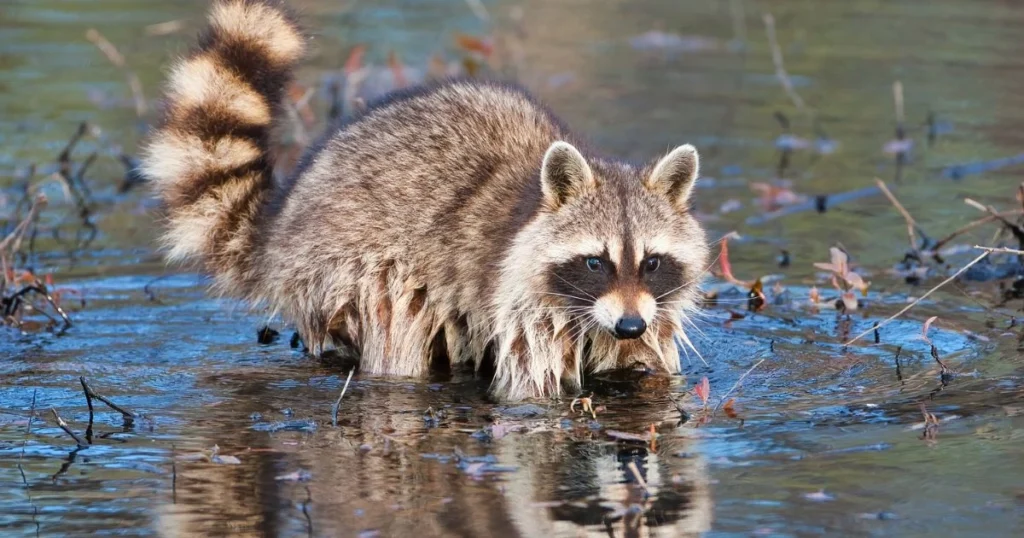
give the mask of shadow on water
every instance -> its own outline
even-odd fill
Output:
[[[816,135],[823,131],[841,143],[835,155],[792,154],[786,170],[795,191],[808,194],[853,191],[894,175],[893,159],[880,150],[893,131],[891,84],[898,77],[906,89],[907,123],[916,125],[937,110],[943,124],[934,145],[919,144],[898,185],[900,198],[925,229],[953,229],[978,217],[959,202],[965,196],[1004,206],[1018,181],[1019,166],[948,179],[941,172],[958,163],[991,162],[1021,153],[1021,66],[1017,59],[1024,9],[998,2],[753,2],[484,2],[495,17],[520,9],[526,34],[520,77],[578,129],[615,154],[639,158],[686,140],[699,144],[706,169],[697,207],[715,238],[735,228],[745,237],[730,246],[737,275],[783,274],[783,290],[768,290],[765,311],[746,311],[746,292],[723,285],[692,336],[703,358],[684,352],[682,376],[617,375],[587,380],[594,417],[569,400],[502,407],[487,401],[481,384],[461,375],[422,380],[354,376],[340,403],[336,428],[330,414],[347,377],[345,369],[313,360],[289,346],[290,330],[271,321],[280,338],[257,345],[263,314],[205,296],[200,278],[164,269],[153,249],[152,209],[137,195],[119,196],[121,145],[131,152],[140,130],[121,72],[105,63],[83,34],[93,26],[122,48],[151,97],[169,54],[182,50],[189,32],[147,37],[146,25],[180,20],[192,29],[206,2],[66,2],[31,0],[0,9],[0,183],[6,198],[17,199],[18,173],[29,163],[51,162],[82,119],[106,129],[79,148],[101,154],[94,167],[97,237],[92,247],[70,259],[64,249],[42,241],[30,265],[56,269],[58,285],[79,290],[87,302],[68,308],[75,324],[66,334],[4,328],[0,346],[0,525],[6,535],[103,534],[186,536],[581,536],[1019,535],[1024,498],[1022,378],[1018,303],[991,310],[994,287],[948,288],[854,345],[842,345],[925,292],[885,272],[905,250],[904,223],[884,198],[869,197],[815,214],[812,210],[744,229],[745,218],[759,213],[748,183],[769,181],[777,170],[778,109],[793,120],[786,134]],[[411,65],[448,46],[451,33],[483,31],[465,1],[353,3],[296,0],[319,28],[318,52],[300,78],[316,86],[320,70],[339,66],[355,43],[368,43],[368,60],[382,64],[391,46]],[[828,280],[813,270],[839,241],[873,280],[860,311],[837,315]],[[819,111],[814,125],[791,107],[778,84],[761,24],[761,9],[772,9],[795,89]],[[79,379],[139,416],[127,424],[122,414],[95,401],[91,415]],[[82,448],[56,424],[51,408],[82,438],[92,415],[92,443]],[[940,315],[928,336],[953,374],[945,374],[921,336],[923,320]],[[693,390],[705,376],[711,391],[706,408]],[[56,209],[66,208],[58,188],[46,191]],[[807,303],[814,284],[821,288],[821,304]],[[774,259],[782,248],[788,252],[784,269]],[[968,239],[987,242],[990,229]],[[924,123],[909,136],[927,137]]]

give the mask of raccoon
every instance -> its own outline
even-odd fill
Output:
[[[688,207],[699,168],[698,151],[687,143],[644,165],[604,157],[588,148],[552,113],[520,87],[494,82],[452,79],[400,90],[368,105],[359,116],[332,128],[310,149],[290,179],[278,182],[273,178],[272,129],[282,111],[285,89],[308,44],[294,14],[274,0],[217,0],[196,49],[174,64],[167,85],[164,117],[145,146],[143,168],[168,212],[164,241],[169,261],[192,263],[211,276],[214,292],[266,306],[296,327],[313,356],[332,348],[357,354],[361,372],[418,377],[435,365],[490,365],[492,395],[502,401],[552,396],[580,388],[584,373],[638,366],[661,372],[679,371],[679,341],[688,342],[682,323],[696,307],[697,287],[709,255],[705,234]]]

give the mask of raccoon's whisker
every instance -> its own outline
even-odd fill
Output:
[[[597,326],[597,320],[592,316],[588,316],[577,326],[577,330],[570,333],[570,339],[572,339],[577,346],[581,344],[581,339],[595,327]]]
[[[668,291],[656,297],[655,300],[659,301],[663,298],[668,296],[686,287],[701,279],[705,275],[709,272],[710,268],[717,262],[721,255],[720,253],[695,277],[685,282],[679,286]]]
[[[564,282],[573,288],[582,293],[590,299],[593,300],[597,300],[597,298],[589,294],[585,291],[581,289],[564,278],[555,273],[551,273],[560,280]]]
[[[586,316],[570,332],[570,339],[575,340],[590,330],[596,323],[592,316]]]
[[[690,339],[685,330],[683,330],[678,334],[681,339],[685,343],[684,350],[688,347],[694,352],[705,366],[710,366],[707,362],[696,348]]]
[[[586,301],[593,300],[593,298],[587,298],[579,297],[571,295],[548,292],[541,291],[540,294],[549,295],[557,297],[567,298],[576,300],[581,301]]]
[[[734,299],[716,299],[715,304],[745,304],[750,300],[746,298],[736,298]],[[692,301],[688,299],[680,299],[682,300],[666,301],[660,301],[657,306],[664,306],[685,305]]]
[[[691,328],[702,338],[706,340],[708,336],[704,332],[687,314],[683,313],[680,317],[682,323],[687,325]]]
[[[689,285],[702,279],[705,275],[709,273],[711,268],[718,262],[721,256],[721,250],[696,276],[688,281],[683,286]]]
[[[558,312],[572,314],[578,314],[583,313],[590,309],[590,307],[569,307],[547,306],[540,306],[536,307],[526,307],[516,310],[517,313],[549,312],[553,311]]]

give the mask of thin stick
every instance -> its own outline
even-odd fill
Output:
[[[902,133],[904,121],[905,121],[904,108],[904,100],[903,87],[901,81],[895,81],[893,84],[893,92],[896,118],[899,131]]]
[[[132,71],[126,71],[126,75],[129,87],[132,93],[137,116],[141,117],[145,116],[148,110],[148,106],[145,97],[140,78]]]
[[[648,486],[646,482],[640,473],[636,465],[635,461],[630,461],[627,465],[627,467],[631,472],[638,483],[644,490],[648,495],[651,493]]]
[[[93,406],[89,388],[85,381],[85,377],[80,377],[80,381],[87,400],[87,404],[89,412],[89,420],[85,435],[88,442],[92,443],[94,419],[94,408]]]
[[[89,446],[89,444],[81,439],[67,424],[58,414],[55,408],[50,409],[60,428],[74,439],[80,448],[84,448]]]
[[[128,69],[123,54],[107,39],[98,31],[91,27],[86,33],[86,38],[96,46],[108,59],[112,64],[125,72],[133,97],[138,117],[144,116],[147,110],[147,106],[140,81],[136,74]]]
[[[180,32],[185,26],[185,20],[181,19],[177,19],[159,23],[153,24],[145,26],[145,32],[147,36],[162,36]]]
[[[805,110],[806,106],[802,98],[797,94],[785,69],[782,51],[776,38],[774,17],[769,13],[764,13],[763,18],[767,35],[771,49],[773,62],[775,66],[776,75],[784,89],[796,107],[801,110]]]
[[[884,194],[901,214],[906,221],[908,237],[911,249],[916,251],[915,240],[915,235],[914,231],[917,227],[916,221],[888,188],[882,180],[875,178],[876,183]]]
[[[762,363],[767,359],[763,358],[755,364],[742,375],[740,377],[732,387],[721,397],[719,402],[712,411],[712,415],[714,415],[727,399],[730,394],[737,389],[745,378]]]
[[[88,397],[94,398],[100,401],[115,411],[121,413],[126,421],[130,422],[139,415],[116,404],[107,398],[95,392],[88,384],[84,376],[80,376],[80,381]]]
[[[124,68],[126,64],[124,57],[117,48],[98,31],[93,28],[89,28],[85,34],[86,38],[96,46],[108,59],[114,65],[120,68]]]
[[[1004,247],[988,247],[976,245],[972,248],[985,251],[991,253],[1003,253],[1019,255],[1024,255],[1024,251],[1016,249],[1012,249]]]
[[[337,427],[337,423],[339,410],[341,401],[348,388],[349,384],[354,372],[354,367],[349,372],[345,383],[343,389],[340,394],[338,398],[332,407],[332,423],[334,427]]]
[[[844,346],[848,346],[857,340],[873,331],[886,325],[915,306],[929,296],[934,292],[955,279],[970,268],[981,261],[991,253],[985,252],[980,255],[964,266],[951,276],[902,309],[898,312],[875,326],[861,333],[844,343]]]
[[[995,215],[989,215],[980,219],[973,221],[949,234],[936,242],[933,249],[937,251],[947,243],[951,241],[960,235],[980,226],[991,222],[998,219]],[[1014,211],[1000,213],[1000,216],[1006,217],[1024,214],[1023,211]]]
[[[32,401],[30,409],[30,414],[18,461],[18,467],[25,486],[28,486],[28,484],[26,476],[22,466],[22,461],[24,457],[25,449],[29,438],[31,434],[32,422],[33,422],[37,398],[37,389],[34,389]]]

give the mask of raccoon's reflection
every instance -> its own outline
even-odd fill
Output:
[[[712,510],[703,458],[676,456],[695,448],[664,426],[656,451],[643,444],[608,443],[604,433],[576,423],[570,429],[555,407],[542,417],[503,419],[504,424],[523,425],[523,430],[483,443],[469,434],[488,427],[483,417],[494,410],[477,399],[479,394],[459,395],[460,389],[371,381],[358,379],[346,394],[337,430],[324,423],[314,433],[244,431],[236,440],[216,439],[223,446],[247,446],[240,466],[178,464],[177,504],[167,506],[157,524],[164,536],[230,535],[237,536],[299,535],[334,536],[373,531],[383,536],[685,536],[698,534],[710,528]],[[662,391],[642,391],[615,407],[628,407],[629,416],[617,416],[614,409],[598,419],[604,427],[635,431],[652,422],[663,423],[666,402]],[[436,427],[424,419],[423,410],[445,408],[449,416]],[[239,391],[258,401],[273,401],[276,395],[250,387]],[[243,403],[236,411],[220,405],[216,412],[245,416],[254,411]],[[651,493],[646,496],[628,466],[632,461]],[[296,482],[287,477],[298,469],[308,472],[308,480]],[[310,401],[324,400],[322,391],[310,397]],[[291,391],[289,401],[305,396]]]
[[[498,449],[503,459],[520,463],[524,469],[508,477],[505,490],[513,520],[520,536],[688,536],[697,535],[710,529],[712,509],[703,459],[699,456],[679,457],[688,442],[680,440],[660,444],[656,452],[643,445],[561,441],[561,446],[527,436],[506,438]],[[646,494],[629,466],[634,464],[650,494]]]

